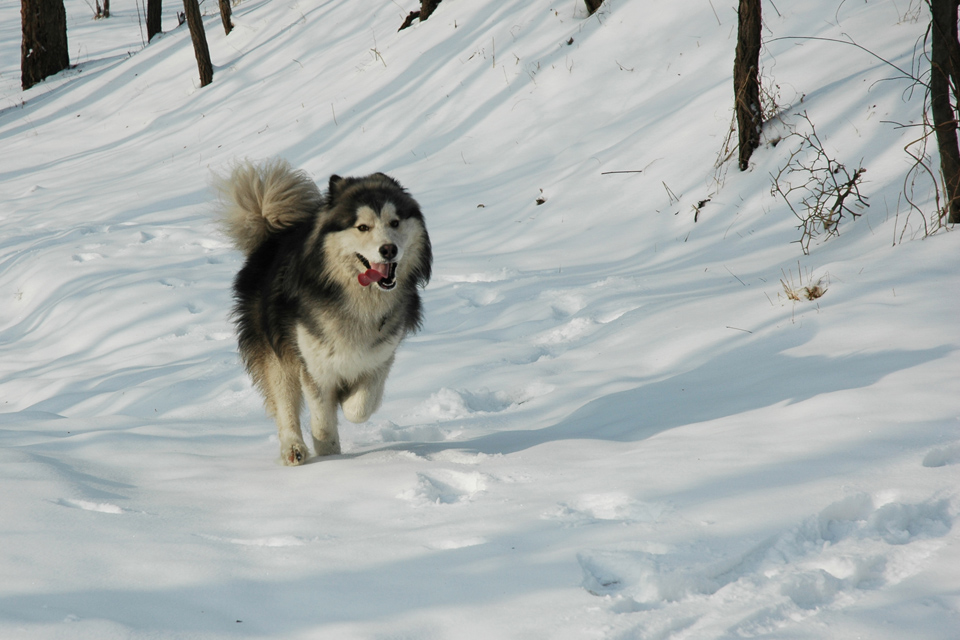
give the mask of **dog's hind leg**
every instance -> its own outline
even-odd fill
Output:
[[[381,405],[384,391],[385,383],[394,359],[392,356],[386,363],[359,381],[349,389],[347,393],[340,397],[341,407],[347,420],[357,423],[366,421]]]
[[[281,449],[281,458],[285,465],[301,465],[307,460],[309,453],[302,437],[300,426],[300,412],[302,401],[299,373],[302,367],[295,357],[289,357],[282,359],[272,352],[262,359],[262,374],[259,378],[265,397],[267,410],[276,421]]]
[[[341,450],[337,421],[336,402],[336,389],[323,387],[317,384],[305,369],[301,373],[301,381],[303,392],[306,397],[311,415],[311,429],[316,455],[321,456],[339,454]]]

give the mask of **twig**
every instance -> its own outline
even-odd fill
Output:
[[[847,202],[851,196],[857,198],[854,206],[869,207],[865,197],[859,192],[859,185],[865,170],[862,165],[851,174],[845,166],[828,155],[809,116],[805,112],[798,115],[808,122],[810,133],[792,132],[788,137],[798,136],[801,140],[800,145],[790,153],[787,162],[772,178],[771,194],[780,196],[791,211],[800,221],[801,237],[799,241],[804,254],[808,254],[810,241],[822,231],[828,235],[839,235],[839,223],[846,213],[854,219],[860,216],[860,212],[853,209]],[[800,193],[798,206],[794,205],[795,191]],[[800,184],[794,184],[790,178],[796,175]],[[802,212],[797,209],[802,204]]]
[[[883,58],[865,47],[850,40],[843,40],[831,38],[808,36],[783,36],[765,41],[768,43],[783,40],[812,40],[832,42],[854,46],[860,49],[884,63],[894,68],[908,78],[920,84],[924,84],[922,80],[891,62]]]
[[[745,287],[747,286],[746,283],[735,274],[725,265],[724,266],[724,267],[739,283]]]
[[[714,6],[712,2],[712,0],[708,0],[715,16],[718,21],[718,25],[722,26],[722,24]]]
[[[669,201],[671,205],[674,202],[679,202],[680,198],[675,195],[670,188],[666,185],[665,181],[661,181],[668,195]]]

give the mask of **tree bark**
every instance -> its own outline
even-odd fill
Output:
[[[162,0],[147,0],[146,18],[147,30],[147,38],[148,42],[156,35],[161,32]]]
[[[193,43],[195,55],[198,65],[201,87],[206,86],[212,82],[213,70],[199,7],[198,0],[183,0],[186,18]]]
[[[21,85],[24,90],[28,89],[45,78],[69,67],[69,60],[66,27],[66,18],[63,0],[21,0],[22,41],[21,46]]]
[[[414,20],[419,18],[420,14],[420,11],[411,11],[405,19],[398,30],[398,32],[404,30],[412,25]]]
[[[421,0],[421,8],[419,17],[421,22],[427,20],[434,11],[441,1],[442,0]]]
[[[420,10],[416,11],[411,11],[405,19],[398,31],[402,31],[412,25],[414,20],[419,19],[420,22],[427,20],[442,0],[421,0],[420,6]]]
[[[233,27],[231,18],[232,14],[231,4],[231,0],[219,0],[219,5],[222,22],[226,35],[229,35]]]
[[[739,0],[739,10],[738,37],[735,56],[734,71],[735,108],[739,139],[739,167],[742,172],[749,167],[749,160],[754,149],[759,146],[762,121],[762,113],[759,95],[759,56],[761,45],[761,0]]]
[[[931,27],[931,107],[940,159],[940,166],[946,192],[947,222],[953,224],[960,223],[960,150],[957,134],[957,111],[951,100],[951,80],[957,92],[957,79],[960,74],[960,45],[957,26],[958,14],[958,0],[930,0],[932,18]]]

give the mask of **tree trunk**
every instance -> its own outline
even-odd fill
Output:
[[[958,0],[931,0],[931,79],[930,83],[931,107],[940,159],[940,166],[946,192],[946,202],[949,224],[960,223],[960,149],[957,136],[957,112],[951,101],[951,78],[955,89],[960,68],[960,46],[957,27],[958,13]]]
[[[198,64],[201,87],[206,86],[212,82],[213,70],[199,7],[198,0],[183,0],[186,18],[194,47],[195,56]]]
[[[147,38],[148,42],[156,35],[161,32],[161,24],[162,0],[147,0],[146,18],[147,32]]]
[[[226,35],[229,35],[233,27],[231,19],[232,12],[230,0],[219,0],[219,5],[222,22]]]
[[[421,22],[427,20],[434,11],[441,1],[442,0],[421,0],[421,8],[419,17]]]
[[[21,84],[24,91],[49,76],[69,67],[69,60],[66,27],[66,18],[63,0],[21,0],[22,43],[21,48]]]
[[[405,19],[398,31],[402,31],[412,25],[414,20],[425,21],[434,11],[441,1],[442,0],[421,0],[420,10],[416,11],[411,11]]]
[[[759,96],[759,56],[761,45],[761,0],[739,0],[739,16],[738,33],[734,69],[735,108],[739,139],[739,167],[742,172],[749,167],[749,160],[754,149],[759,146],[762,121],[762,113]]]
[[[419,18],[420,14],[420,11],[411,11],[405,19],[401,26],[398,30],[398,32],[403,30],[407,28],[412,25],[414,20]]]
[[[603,0],[585,0],[585,2],[589,15],[591,15],[597,11],[602,4]]]

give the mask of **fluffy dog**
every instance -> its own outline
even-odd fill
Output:
[[[316,455],[339,454],[337,406],[351,422],[364,422],[381,404],[385,382],[402,338],[421,327],[422,309],[418,288],[430,281],[433,251],[419,205],[397,181],[381,172],[360,178],[331,175],[326,194],[303,172],[294,170],[282,159],[258,164],[240,162],[229,176],[218,178],[223,228],[247,258],[234,283],[234,316],[243,363],[264,398],[267,411],[277,422],[282,461],[290,466],[304,463],[309,455],[299,426],[302,403],[305,398],[311,414],[311,431]]]

